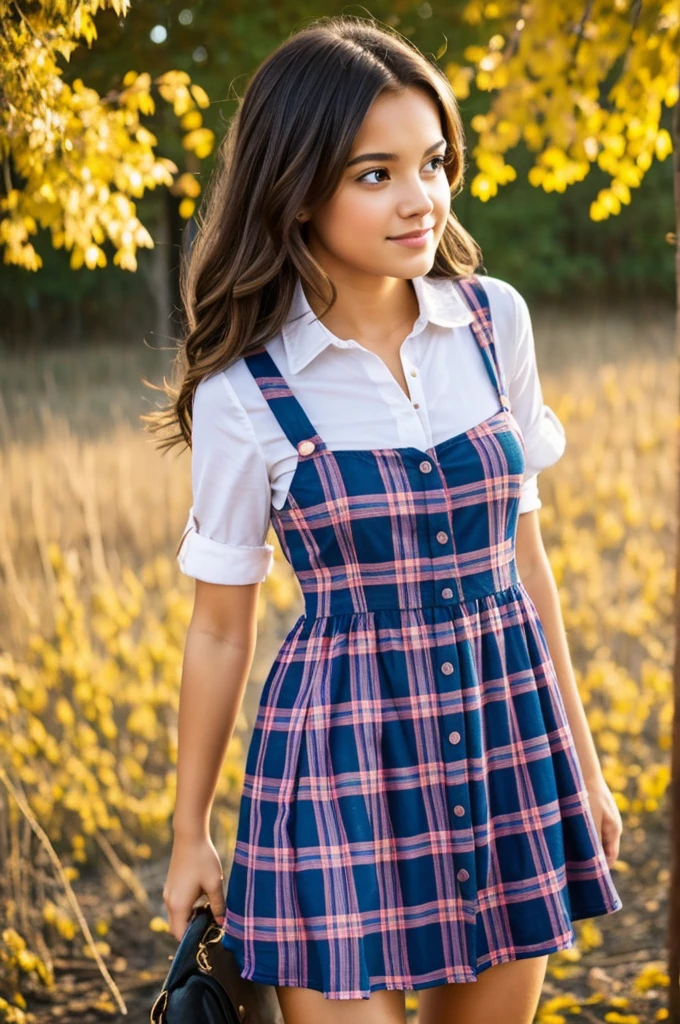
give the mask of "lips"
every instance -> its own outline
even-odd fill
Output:
[[[393,240],[411,238],[418,238],[422,237],[435,227],[433,226],[420,230],[410,232],[396,236],[389,236]]]

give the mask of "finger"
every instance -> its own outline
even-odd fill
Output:
[[[222,925],[225,913],[225,896],[223,888],[222,879],[217,884],[212,887],[208,895],[211,910],[218,924]]]
[[[163,897],[167,910],[169,931],[178,942],[180,942],[185,932],[192,913],[192,907],[183,902],[176,899],[172,901]]]
[[[609,845],[605,847],[606,858],[609,867],[612,868],[618,859],[619,854],[618,847],[618,843],[613,845]]]
[[[179,908],[169,912],[169,925],[171,933],[178,942],[181,942],[189,922],[191,911],[186,909],[181,910]]]
[[[602,832],[602,842],[607,860],[610,866],[618,859],[620,842],[620,835],[615,823],[611,818],[604,818]]]

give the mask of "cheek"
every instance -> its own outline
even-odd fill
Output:
[[[382,231],[384,227],[386,214],[390,214],[386,202],[381,202],[379,195],[358,189],[342,194],[327,204],[318,222],[319,231],[324,233],[327,237],[339,240],[344,239],[356,240],[358,230],[368,234],[374,229]]]
[[[435,206],[437,214],[446,217],[451,207],[452,197],[449,183],[444,174],[431,195],[433,203]]]

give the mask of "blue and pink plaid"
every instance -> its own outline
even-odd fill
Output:
[[[282,509],[272,508],[272,525],[301,586],[306,609],[285,637],[265,681],[246,762],[235,849],[227,887],[224,945],[234,951],[244,977],[265,983],[318,989],[329,999],[367,998],[376,989],[414,990],[450,982],[468,982],[498,962],[550,953],[574,945],[573,920],[614,912],[622,907],[595,827],[557,679],[537,610],[517,575],[515,538],[526,451],[496,354],[487,296],[477,276],[456,281],[476,317],[471,326],[501,403],[491,418],[432,447],[329,451],[263,345],[244,359],[300,460]]]

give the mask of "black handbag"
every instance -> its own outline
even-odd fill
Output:
[[[150,1011],[150,1024],[285,1024],[274,986],[255,982],[241,977],[238,963],[232,951],[226,948],[221,941],[224,931],[216,921],[208,904],[195,908],[177,949],[162,987]]]

